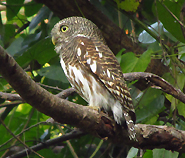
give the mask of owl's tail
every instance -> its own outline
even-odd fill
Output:
[[[138,141],[136,137],[135,124],[131,117],[129,113],[125,111],[123,111],[124,116],[128,130],[130,140]]]

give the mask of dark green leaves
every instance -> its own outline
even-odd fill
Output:
[[[43,39],[38,42],[32,46],[30,47],[29,48],[25,53],[24,51],[24,54],[16,59],[16,61],[20,64],[18,65],[25,66],[26,66],[29,62],[33,60],[37,60],[41,65],[47,62],[52,58],[57,55],[56,54],[54,51],[54,47],[52,43],[51,44],[51,40],[50,38],[46,38],[44,39]]]
[[[34,17],[29,26],[29,30],[31,33],[32,29],[33,29],[42,21],[48,17],[51,12],[48,7],[42,7],[38,13],[36,17]]]
[[[24,1],[25,0],[15,0],[17,1],[13,0],[8,0],[6,1],[7,5],[7,19],[10,20],[15,16],[16,16],[22,6],[22,5]]]
[[[51,65],[51,66],[39,69],[41,70],[37,72],[39,73],[38,74],[42,76],[44,76],[50,79],[56,80],[66,83],[68,83],[68,81],[60,65]]]
[[[168,1],[169,0],[163,1],[161,2],[157,0],[156,3],[158,13],[156,14],[155,4],[153,7],[153,11],[154,13],[159,19],[163,24],[166,29],[177,39],[182,42],[185,43],[185,37],[183,35],[181,28],[181,24],[179,23],[180,19],[180,15],[182,7],[183,7],[184,1],[185,0],[178,0],[178,2],[174,3],[176,2]]]
[[[146,122],[151,121],[149,120],[153,118],[151,117],[157,116],[160,111],[164,110],[164,103],[165,97],[163,96],[161,91],[159,90],[149,88],[143,95],[139,101],[139,105],[137,106],[138,108],[136,110],[137,122]],[[153,120],[155,121],[151,123],[153,123],[157,120]]]
[[[42,6],[42,4],[41,3],[37,3],[34,1],[32,1],[28,3],[24,6],[25,10],[25,15],[28,17],[32,16],[39,11],[39,10]]]

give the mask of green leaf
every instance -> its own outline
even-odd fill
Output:
[[[136,72],[144,72],[148,66],[149,62],[150,64],[151,59],[151,55],[153,52],[153,51],[149,49],[150,50],[145,51],[140,57],[136,64],[135,65],[134,69],[131,71]]]
[[[122,55],[121,61],[120,65],[123,73],[127,73],[132,71],[134,67],[138,60],[137,56],[136,58],[135,55],[135,54],[131,52],[127,53],[126,53]]]
[[[24,54],[16,59],[16,60],[20,66],[24,67],[25,66],[31,62],[33,60],[37,60],[41,65],[46,63],[47,62],[52,58],[57,55],[54,51],[54,47],[52,43],[50,38],[47,38],[43,39],[38,42],[31,47],[29,47],[29,49],[25,52],[24,53]]]
[[[0,40],[0,44],[3,48],[4,46],[4,44],[2,40]]]
[[[13,41],[11,44],[6,50],[9,54],[13,56],[17,53],[22,49],[22,43],[24,39],[20,36],[20,37]]]
[[[178,102],[180,103],[176,105],[176,106],[178,110],[179,115],[181,115],[185,117],[185,104],[181,102]]]
[[[171,84],[174,85],[175,84],[175,80],[173,76],[172,78],[172,74],[169,72],[167,73],[165,73],[162,77]]]
[[[175,42],[177,42],[177,39],[168,32],[164,27],[162,23],[156,22],[155,23],[148,27],[151,31],[162,38],[164,38],[166,36],[170,39]],[[147,43],[145,44],[153,43],[157,40],[153,38],[149,33],[144,30],[144,31],[141,32],[138,38],[138,40],[142,43]]]
[[[50,79],[61,81],[65,83],[68,83],[68,81],[64,73],[62,68],[60,67],[62,66],[55,65],[51,65],[51,66],[43,68],[41,68],[38,72],[39,75],[44,76]]]
[[[32,1],[28,3],[24,6],[25,10],[25,14],[28,18],[29,17],[37,13],[42,6],[42,4],[41,3],[37,3],[33,1]]]
[[[57,17],[53,17],[49,22],[47,25],[48,31],[47,29],[48,33],[49,34],[50,34],[52,29],[56,23],[57,23],[61,20]]]
[[[185,82],[185,75],[181,73],[180,72],[177,76],[177,88],[181,90],[183,90],[183,89]]]
[[[10,24],[5,24],[7,25],[4,25],[5,30],[4,33],[5,31],[4,38],[4,42],[5,44],[11,41],[9,40],[14,36],[15,30],[15,29],[14,25]]]
[[[162,95],[160,94],[163,93],[159,90],[150,88],[142,95],[144,96],[141,96],[141,100],[139,102],[138,108],[136,110],[137,122],[144,122],[148,121],[153,117],[155,116],[164,109],[164,103],[165,97]]]
[[[17,1],[13,0],[8,0],[6,1],[7,5],[7,12],[6,13],[8,21],[10,20],[15,16],[16,16],[22,6],[20,5],[23,5],[24,0],[15,0]]]
[[[159,116],[157,115],[152,117],[148,119],[147,120],[146,122],[145,120],[145,124],[155,124],[158,119]]]
[[[50,11],[48,7],[44,6],[46,7],[42,7],[39,12],[36,16],[37,17],[34,17],[32,21],[30,23],[29,28],[29,32],[30,32],[41,22],[45,19],[48,18],[49,15],[51,11]]]
[[[33,42],[38,40],[41,36],[41,33],[43,32],[38,32],[40,33],[30,34],[25,37],[23,43],[22,41],[22,46],[25,47],[29,45]]]
[[[143,156],[143,158],[153,158],[153,154],[152,150],[149,150],[147,149]]]
[[[125,158],[132,158],[138,155],[136,154],[138,153],[139,149],[132,147],[129,151],[127,157]]]
[[[5,91],[6,90],[5,85],[7,85],[7,81],[3,78],[0,76],[0,91]]]
[[[153,158],[177,158],[179,154],[178,152],[174,151],[173,152],[168,150],[162,149],[153,149]]]
[[[127,49],[123,48],[117,53],[116,57],[118,62],[120,63],[122,58],[122,53]]]
[[[30,111],[32,109],[32,105],[31,107],[28,103],[23,103],[25,104],[20,104],[18,108],[16,110],[17,112],[21,112],[21,114],[23,114],[27,115]]]
[[[126,0],[119,2],[119,0],[116,0],[117,3],[119,8],[120,8],[128,12],[131,11],[131,12],[135,12],[137,9],[139,5],[139,2],[135,0]]]
[[[166,1],[161,2],[157,1],[156,0],[156,5],[153,6],[153,10],[154,14],[156,14],[156,10],[155,8],[157,5],[157,11],[158,11],[157,15],[156,15],[163,24],[166,30],[168,30],[175,38],[184,43],[185,43],[185,39],[183,35],[183,33],[181,29],[181,25],[179,23],[170,13],[171,11],[179,20],[180,16],[181,10],[183,6],[184,2],[184,0],[179,0],[178,2]],[[170,11],[170,12],[161,4],[163,3]]]
[[[15,24],[19,27],[23,27],[21,26],[25,25],[23,24],[27,22],[27,17],[25,15],[18,13],[17,12],[17,16],[13,17],[9,22],[8,20],[6,24],[12,24],[15,28]]]
[[[151,55],[153,52],[153,51],[149,49],[143,53],[140,57],[141,58],[137,58],[134,53],[131,52],[123,54],[122,56],[120,65],[123,73],[127,73],[132,71],[135,72],[144,72],[148,66],[149,62],[150,64],[151,59]]]

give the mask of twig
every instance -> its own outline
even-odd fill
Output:
[[[93,158],[99,150],[103,143],[104,142],[103,139],[101,140],[100,141],[95,151],[94,151],[90,157],[91,158]]]
[[[86,134],[86,133],[83,132],[78,130],[74,130],[71,132],[56,138],[48,140],[42,143],[40,143],[29,148],[35,151],[37,151],[50,146],[55,144],[60,143],[67,140],[72,139],[78,138]],[[24,150],[16,154],[10,156],[7,158],[20,158],[26,156],[26,152],[30,153],[30,150],[26,149],[27,150]]]
[[[39,85],[46,88],[54,89],[60,91],[64,90],[63,89],[56,87],[51,86],[40,83],[36,83]]]
[[[19,100],[23,101],[23,100],[20,96],[19,94],[14,94],[8,93],[0,92],[0,98],[11,101],[15,101]],[[57,94],[55,95],[60,98],[65,99],[69,96],[76,92],[74,88],[69,88],[67,89],[66,89],[61,92]],[[7,106],[3,104],[2,105],[1,107]],[[11,103],[14,104],[15,104],[15,102]],[[16,102],[19,103],[23,103],[21,102]]]
[[[14,94],[8,93],[0,92],[0,97],[3,99],[13,101],[19,100],[23,101],[23,100],[20,96],[19,94]]]
[[[67,145],[69,148],[69,149],[71,152],[74,158],[78,158],[78,157],[74,149],[69,140],[66,140]],[[61,126],[57,125],[58,128],[62,134],[63,135],[65,135],[65,133],[63,129],[62,130]]]
[[[39,154],[32,149],[23,142],[11,132],[11,130],[5,125],[3,120],[0,118],[1,123],[12,136],[16,139],[24,146],[32,152],[39,156],[40,157],[45,158]]]
[[[69,88],[67,89],[66,89],[56,95],[56,96],[60,98],[65,99],[69,96],[76,92],[74,88]]]
[[[177,89],[174,87],[168,82],[162,78],[157,75],[150,73],[138,72],[134,72],[132,73],[127,73],[123,74],[125,79],[125,80],[130,81],[142,79],[144,79],[151,82],[154,85],[151,87],[158,89],[160,89],[165,92],[173,96],[178,99],[182,102],[185,103],[185,94],[179,89]]]

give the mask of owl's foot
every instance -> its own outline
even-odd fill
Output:
[[[102,110],[97,106],[87,106],[90,108],[99,112]]]

